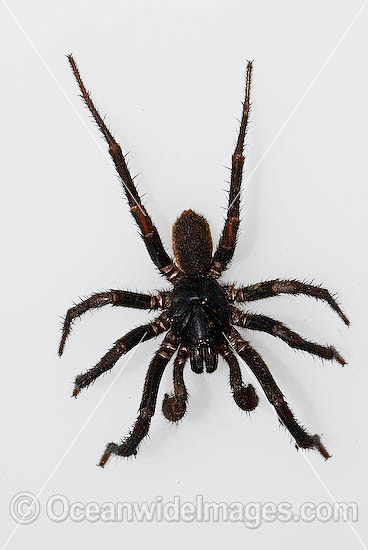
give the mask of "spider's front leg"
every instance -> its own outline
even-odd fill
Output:
[[[348,319],[341,309],[333,296],[328,290],[319,286],[308,284],[295,280],[284,280],[276,279],[248,286],[240,287],[236,287],[233,285],[228,285],[225,289],[230,301],[242,303],[275,296],[282,294],[301,295],[305,295],[313,297],[318,300],[324,301],[336,312],[346,325],[350,324]]]
[[[188,398],[188,394],[183,377],[183,371],[188,358],[189,354],[186,348],[182,347],[179,350],[174,362],[173,373],[174,391],[173,395],[165,394],[162,406],[162,410],[165,417],[171,422],[177,422],[182,419],[186,412],[186,407]]]
[[[245,313],[234,307],[232,310],[232,324],[252,330],[267,332],[273,336],[281,339],[285,342],[292,348],[305,351],[311,354],[327,360],[335,360],[343,366],[347,363],[333,346],[325,346],[306,340],[296,333],[280,322],[264,315]]]
[[[169,329],[170,325],[166,312],[164,312],[150,323],[138,327],[134,329],[115,342],[114,346],[110,349],[96,365],[84,373],[77,376],[75,380],[75,385],[73,395],[75,398],[80,393],[81,389],[88,387],[92,383],[100,376],[107,371],[111,370],[121,356],[125,354],[142,341],[146,341],[155,337]]]
[[[163,373],[168,363],[176,350],[178,346],[177,339],[171,331],[169,331],[151,362],[147,373],[144,386],[142,399],[140,404],[138,417],[129,435],[121,444],[109,443],[100,461],[99,466],[104,467],[110,456],[113,454],[126,457],[137,454],[138,447],[142,441],[148,434],[149,429],[152,417],[154,415],[159,387]]]
[[[162,292],[155,295],[151,295],[119,290],[110,290],[110,291],[94,294],[87,299],[77,304],[68,310],[64,320],[62,334],[58,352],[61,357],[66,341],[70,333],[72,324],[75,320],[88,311],[92,309],[97,309],[107,305],[118,306],[142,309],[166,309],[169,305],[169,292]]]
[[[331,457],[322,443],[318,435],[311,435],[299,425],[283,396],[281,391],[264,361],[254,348],[251,347],[249,343],[242,339],[236,329],[232,328],[228,336],[230,342],[238,354],[243,359],[254,374],[262,387],[268,400],[274,407],[280,421],[293,437],[298,448],[307,449],[317,449],[326,460]]]

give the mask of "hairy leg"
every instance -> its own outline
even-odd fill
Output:
[[[87,387],[92,383],[100,376],[104,373],[112,369],[113,367],[123,354],[125,354],[142,341],[148,340],[160,334],[169,329],[170,325],[165,312],[151,322],[147,324],[138,327],[134,329],[115,342],[114,346],[110,349],[94,367],[81,374],[76,377],[73,395],[75,397],[79,394],[81,390]]]
[[[109,147],[109,152],[115,165],[117,171],[121,179],[131,212],[140,230],[143,241],[153,262],[163,275],[164,275],[171,281],[175,281],[180,279],[182,275],[180,271],[169,256],[165,250],[158,232],[146,210],[142,203],[138,192],[128,168],[125,158],[119,145],[101,117],[92,100],[90,94],[85,87],[81,77],[76,63],[72,55],[68,55],[68,59],[82,95],[81,96],[105,139]]]
[[[238,288],[232,285],[225,287],[230,300],[242,303],[275,296],[282,294],[303,295],[307,295],[326,302],[340,317],[346,325],[349,325],[349,321],[341,309],[333,296],[328,290],[319,286],[307,284],[296,280],[284,280],[277,279]]]
[[[245,98],[243,105],[242,115],[237,143],[232,158],[231,178],[227,214],[223,230],[215,253],[213,259],[210,274],[216,278],[226,269],[233,256],[235,249],[238,229],[240,221],[240,198],[244,159],[244,147],[250,108],[250,95],[252,72],[252,62],[248,62],[247,66]]]
[[[244,313],[236,308],[232,309],[232,324],[244,328],[266,332],[281,339],[294,349],[302,350],[327,360],[335,360],[344,366],[346,362],[343,358],[333,346],[325,346],[314,343],[304,339],[299,335],[280,322],[264,315],[252,314],[248,312]]]
[[[283,396],[267,366],[255,349],[251,347],[249,343],[242,339],[236,329],[232,328],[228,337],[230,342],[240,356],[247,364],[254,374],[261,385],[269,402],[273,405],[280,421],[293,437],[298,448],[309,449],[313,448],[319,451],[326,460],[331,457],[323,445],[318,435],[311,435],[298,423]]]
[[[174,362],[173,375],[174,389],[174,393],[170,395],[169,394],[165,394],[162,406],[162,410],[165,417],[172,422],[177,422],[182,419],[186,412],[186,408],[188,395],[183,376],[183,371],[189,355],[187,349],[182,347],[179,350]]]
[[[105,292],[97,293],[77,304],[68,310],[64,320],[62,334],[58,352],[61,357],[66,341],[70,333],[72,324],[76,319],[89,310],[100,308],[109,304],[115,306],[119,306],[142,309],[162,309],[168,307],[169,303],[169,293],[165,292],[154,295],[150,295],[120,290],[112,290]]]
[[[254,388],[251,384],[245,386],[242,379],[242,376],[238,361],[235,355],[231,350],[230,346],[226,343],[223,347],[220,353],[223,356],[229,367],[230,372],[230,376],[229,380],[233,395],[234,400],[239,407],[243,410],[248,411],[254,410],[258,404],[258,397]]]
[[[119,445],[113,442],[108,444],[99,464],[103,468],[111,454],[128,457],[132,455],[136,455],[139,446],[142,441],[148,434],[149,429],[152,417],[154,415],[159,387],[164,370],[178,346],[176,339],[171,331],[169,332],[162,343],[151,362],[147,373],[144,386],[142,399],[140,405],[138,417],[128,437]]]

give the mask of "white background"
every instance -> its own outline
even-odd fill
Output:
[[[184,208],[194,208],[208,217],[216,241],[222,226],[229,166],[237,131],[247,58],[255,60],[252,119],[248,139],[246,173],[250,174],[361,6],[360,1],[165,1],[55,2],[10,0],[8,4],[97,141],[97,145],[4,6],[0,5],[1,77],[1,206],[2,262],[1,441],[0,465],[2,542],[16,526],[9,514],[9,501],[19,491],[39,491],[124,364],[125,359],[77,400],[70,399],[74,376],[94,365],[118,337],[147,319],[147,312],[107,308],[86,316],[76,324],[61,361],[56,353],[60,332],[60,317],[78,297],[109,288],[152,290],[166,286],[152,266],[137,233],[113,171],[98,146],[105,147],[81,103],[65,54],[73,52],[89,89],[122,144],[149,209],[169,248],[171,224]],[[361,521],[353,526],[367,542],[366,453],[366,328],[367,99],[368,94],[366,33],[368,12],[365,8],[245,188],[243,224],[235,259],[225,278],[247,284],[279,276],[317,281],[337,293],[352,323],[349,330],[326,305],[307,298],[281,297],[254,303],[250,309],[276,317],[311,340],[335,345],[349,362],[347,368],[294,351],[267,334],[251,333],[249,339],[264,357],[298,418],[314,433],[320,433],[333,458],[325,463],[317,453],[309,452],[306,458],[338,501],[357,501]],[[59,492],[72,501],[154,501],[158,495],[168,502],[177,494],[184,501],[194,501],[199,493],[208,501],[317,503],[331,500],[324,487],[282,427],[264,398],[250,418],[235,406],[228,387],[228,373],[223,362],[212,376],[184,373],[190,394],[189,411],[178,427],[170,425],[161,414],[162,395],[172,387],[170,367],[164,375],[151,431],[136,460],[112,459],[104,470],[95,467],[106,443],[124,437],[135,419],[147,365],[158,343],[153,341],[139,347],[45,487],[40,497],[41,515],[36,523],[18,528],[7,548],[91,548],[156,545],[177,550],[198,544],[219,548],[242,545],[257,550],[272,546],[303,550],[311,547],[358,548],[362,546],[346,523],[265,523],[255,531],[235,523],[52,523],[42,509],[50,496]]]

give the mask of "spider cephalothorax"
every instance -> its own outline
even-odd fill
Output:
[[[177,284],[172,294],[172,300],[169,315],[172,331],[181,341],[183,345],[189,352],[191,367],[194,372],[199,373],[203,372],[204,365],[207,372],[213,372],[217,367],[219,348],[218,344],[222,341],[223,333],[228,331],[230,324],[230,305],[223,288],[215,281],[205,276],[193,276],[184,279]]]
[[[258,405],[258,398],[253,385],[244,385],[236,353],[242,358],[254,374],[281,422],[294,438],[296,446],[303,449],[317,449],[326,460],[330,456],[317,435],[310,435],[296,420],[267,366],[254,348],[240,335],[234,326],[265,332],[282,339],[293,348],[303,350],[327,360],[335,360],[344,365],[345,361],[334,347],[319,345],[304,339],[281,323],[268,317],[240,310],[234,305],[283,294],[304,294],[327,302],[348,326],[349,322],[333,297],[326,289],[294,280],[273,280],[241,287],[219,282],[219,278],[227,268],[234,254],[239,223],[241,182],[244,159],[243,153],[249,113],[252,63],[247,62],[246,89],[238,138],[232,160],[230,190],[226,219],[220,239],[214,253],[209,225],[205,218],[191,210],[184,211],[173,226],[173,249],[176,262],[171,259],[164,248],[157,230],[142,203],[129,171],[121,149],[96,109],[84,85],[72,55],[68,58],[81,92],[82,97],[109,146],[109,151],[121,180],[132,213],[153,263],[172,285],[174,289],[153,294],[142,294],[119,290],[112,290],[96,294],[69,309],[65,318],[59,352],[61,356],[73,321],[88,310],[106,305],[120,306],[161,311],[160,315],[150,322],[134,329],[116,341],[114,345],[96,365],[76,378],[73,393],[75,397],[102,374],[112,369],[120,357],[141,342],[167,332],[165,337],[150,364],[146,376],[138,417],[130,434],[119,444],[109,442],[99,464],[104,467],[111,454],[123,456],[136,455],[140,443],[148,433],[152,416],[155,412],[158,390],[163,373],[171,358],[175,355],[173,370],[174,391],[172,395],[165,394],[162,409],[168,421],[177,422],[185,415],[188,396],[183,377],[184,366],[189,360],[192,370],[197,373],[216,371],[219,356],[223,357],[230,370],[229,382],[236,404],[245,411],[252,411]]]

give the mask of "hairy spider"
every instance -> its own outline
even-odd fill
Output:
[[[242,311],[234,305],[283,294],[307,295],[326,302],[348,326],[348,320],[331,294],[326,289],[295,280],[283,280],[277,279],[241,287],[219,282],[219,278],[228,267],[234,253],[240,219],[240,199],[244,154],[244,146],[250,108],[250,94],[252,74],[252,62],[247,63],[245,95],[238,138],[232,158],[231,178],[227,212],[223,230],[214,254],[209,224],[204,217],[191,210],[184,211],[173,225],[172,241],[176,264],[165,251],[157,230],[141,201],[120,146],[102,119],[85,87],[73,57],[69,54],[68,59],[85,103],[109,147],[109,152],[122,182],[127,200],[151,259],[160,272],[173,285],[173,289],[152,294],[143,294],[119,290],[113,290],[95,294],[69,309],[65,318],[59,352],[61,356],[73,321],[87,311],[107,305],[153,310],[160,310],[160,315],[150,322],[132,330],[116,341],[114,345],[94,367],[77,376],[73,393],[75,397],[101,375],[112,369],[121,356],[138,344],[167,332],[150,364],[146,376],[138,417],[130,433],[120,444],[109,442],[99,464],[103,468],[111,454],[127,457],[136,454],[139,446],[148,433],[155,410],[159,386],[164,371],[171,358],[176,354],[173,369],[174,393],[165,395],[162,408],[164,416],[171,422],[178,422],[185,415],[188,396],[183,377],[183,370],[188,359],[194,373],[213,372],[217,369],[219,355],[223,357],[229,368],[231,389],[236,403],[244,411],[252,411],[258,404],[257,393],[251,384],[244,384],[236,353],[242,358],[254,374],[282,424],[294,439],[297,448],[318,450],[326,460],[330,456],[318,435],[311,435],[297,422],[274,378],[260,355],[239,333],[234,327],[266,332],[286,342],[289,346],[344,365],[345,361],[334,347],[317,344],[304,339],[282,323],[265,316]]]

